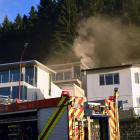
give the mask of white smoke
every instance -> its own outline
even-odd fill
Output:
[[[73,49],[77,57],[81,59],[81,63],[89,68],[92,68],[96,66],[111,65],[121,64],[123,62],[127,62],[133,60],[138,60],[140,57],[138,51],[140,51],[140,29],[134,26],[128,26],[124,25],[119,21],[121,20],[111,20],[98,17],[99,18],[90,18],[83,22],[79,24],[78,29],[78,35],[76,39],[74,40]]]
[[[94,66],[93,59],[89,56],[93,55],[94,57],[94,40],[90,38],[87,40],[83,41],[81,37],[77,37],[79,38],[75,39],[74,46],[74,51],[76,52],[77,58],[78,56],[81,60],[81,62],[83,66],[89,68],[87,67],[92,67]],[[92,51],[89,51],[90,50]]]

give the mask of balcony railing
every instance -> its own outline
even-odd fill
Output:
[[[52,81],[57,81],[66,80],[79,79],[80,80],[81,79],[81,75],[79,74],[75,74],[73,75],[72,73],[68,74],[67,72],[67,74],[63,73],[58,73],[53,75],[52,76]]]

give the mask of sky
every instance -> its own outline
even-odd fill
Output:
[[[1,24],[5,16],[9,16],[8,17],[10,21],[14,21],[16,17],[16,16],[19,12],[23,17],[24,14],[28,15],[29,12],[32,5],[35,6],[36,9],[38,4],[39,4],[40,0],[0,0],[0,22]]]

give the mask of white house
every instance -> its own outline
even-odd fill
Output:
[[[57,73],[52,74],[52,81],[62,89],[64,90],[68,90],[71,96],[85,97],[85,95],[84,91],[81,87],[81,65],[80,67],[81,63],[79,62],[73,62],[69,63],[61,64],[50,65],[49,67],[55,71]]]
[[[119,99],[118,97],[119,103],[122,103],[124,111],[125,110],[130,109],[134,109],[136,114],[140,114],[140,70],[140,64],[124,64],[124,65],[108,67],[97,68],[85,70],[83,70],[84,75],[83,78],[83,86],[86,92],[87,100],[90,101],[94,101],[99,100],[106,99],[109,97],[107,96],[112,96],[114,91],[114,88],[118,88],[119,94]]]
[[[37,100],[47,98],[57,97],[61,96],[61,89],[53,83],[51,81],[51,74],[56,72],[51,69],[35,60],[30,60],[32,61],[25,61],[12,63],[0,64],[0,97],[2,98],[7,96],[8,97],[12,99],[19,98],[17,99],[26,100]]]

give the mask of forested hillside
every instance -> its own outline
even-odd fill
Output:
[[[27,47],[23,57],[23,60],[35,59],[42,62],[47,63],[56,63],[73,61],[77,59],[72,49],[74,39],[78,36],[77,28],[80,22],[84,21],[90,17],[96,17],[100,16],[105,17],[110,19],[119,18],[121,22],[124,26],[135,25],[139,28],[140,26],[140,0],[40,0],[40,5],[39,3],[37,10],[32,6],[28,16],[24,14],[23,18],[19,13],[14,22],[9,21],[8,17],[5,17],[4,21],[0,26],[0,63],[11,62],[16,61],[20,61],[20,59],[25,43],[28,43],[28,47]]]

